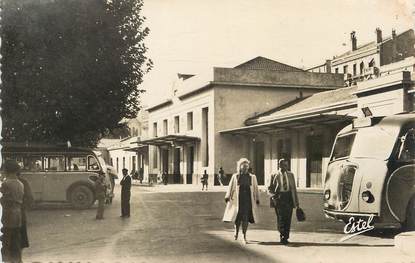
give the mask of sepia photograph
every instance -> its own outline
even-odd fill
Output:
[[[68,263],[273,262],[278,263],[415,263],[415,0],[118,0],[0,0],[0,165],[1,263]]]

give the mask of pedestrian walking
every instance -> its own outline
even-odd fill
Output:
[[[105,218],[103,216],[104,214],[104,206],[107,188],[106,184],[105,183],[105,176],[100,174],[95,183],[96,195],[96,196],[98,203],[98,207],[96,217],[97,220],[101,220]]]
[[[0,188],[2,195],[0,202],[3,208],[1,221],[3,225],[2,230],[2,246],[1,250],[3,262],[7,262],[18,263],[22,262],[22,242],[21,237],[22,215],[22,208],[24,192],[24,186],[17,178],[20,168],[16,161],[12,160],[6,160],[2,167],[5,178]]]
[[[202,186],[202,192],[205,188],[207,192],[208,188],[208,175],[206,170],[204,170],[204,172],[201,178]]]
[[[21,249],[29,247],[29,240],[27,230],[27,218],[26,211],[30,209],[34,201],[34,199],[32,191],[30,186],[27,180],[22,177],[20,171],[17,175],[17,179],[23,184],[24,188],[23,200],[21,212],[22,214],[21,238]]]
[[[218,172],[218,181],[221,186],[223,186],[223,181],[222,181],[224,177],[225,171],[224,173],[223,167],[220,167],[219,171]]]
[[[279,168],[276,174],[273,174],[268,189],[271,196],[270,204],[275,210],[277,218],[277,223],[280,234],[280,242],[285,245],[289,243],[288,241],[290,232],[291,220],[293,208],[299,208],[299,203],[298,199],[294,174],[288,170],[288,163],[285,159],[281,159],[278,164]]]
[[[121,217],[125,218],[126,217],[130,217],[130,207],[131,187],[131,178],[128,174],[128,169],[124,168],[123,170],[122,168],[123,177],[120,182],[121,188]]]
[[[260,203],[259,198],[259,193],[257,180],[255,175],[248,172],[250,163],[248,159],[242,157],[237,163],[237,172],[232,177],[229,184],[225,197],[226,206],[223,221],[228,222],[234,222],[235,226],[235,230],[234,237],[236,241],[238,239],[239,231],[241,224],[244,237],[245,244],[247,244],[247,232],[249,223],[258,223],[257,207]]]

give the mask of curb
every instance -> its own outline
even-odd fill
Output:
[[[396,235],[394,239],[395,247],[402,251],[404,253],[408,255],[415,256],[415,249],[414,251],[415,243],[415,231],[411,231],[413,232],[406,232]]]

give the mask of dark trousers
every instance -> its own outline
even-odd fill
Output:
[[[98,198],[98,208],[97,210],[96,219],[103,219],[104,211],[104,207],[105,197],[101,198]]]
[[[3,235],[2,238],[2,246],[1,250],[3,262],[21,263],[22,261],[21,235],[21,229],[20,227],[18,228],[2,228]]]
[[[280,192],[280,197],[276,205],[275,210],[277,218],[277,221],[278,229],[280,233],[280,239],[283,240],[288,240],[289,238],[291,223],[291,219],[292,215],[293,207],[292,195],[291,192]]]
[[[121,215],[124,216],[130,216],[130,196],[121,196]]]

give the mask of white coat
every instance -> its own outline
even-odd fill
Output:
[[[236,218],[238,213],[239,199],[239,187],[238,182],[239,174],[237,173],[232,176],[229,184],[228,189],[226,193],[225,198],[229,198],[229,202],[227,202],[223,218],[223,222],[234,222]],[[251,194],[252,209],[253,217],[256,224],[259,220],[257,210],[257,200],[259,200],[259,193],[257,180],[255,174],[250,174],[251,180],[250,190]]]

